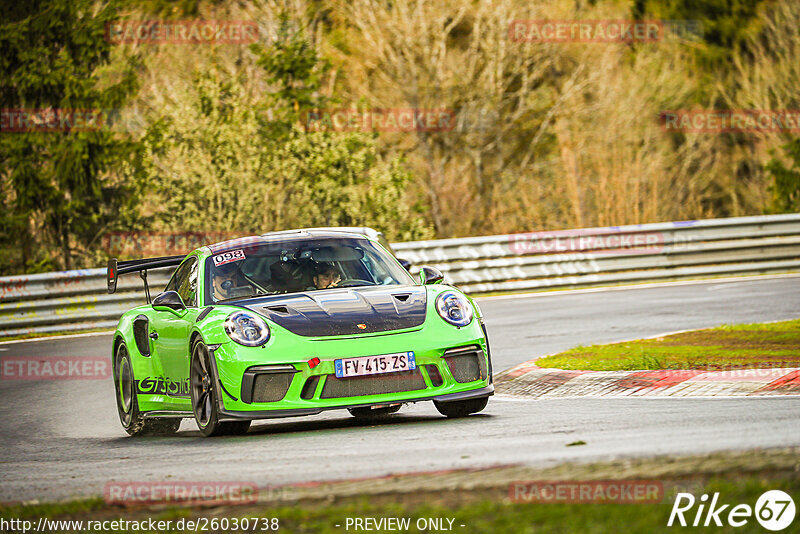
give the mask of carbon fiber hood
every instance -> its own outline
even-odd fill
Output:
[[[240,304],[260,314],[297,335],[315,337],[370,333],[412,328],[420,325],[425,321],[427,295],[424,286],[378,286],[321,290],[279,295],[253,300]]]

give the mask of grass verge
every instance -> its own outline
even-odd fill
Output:
[[[799,500],[800,482],[797,448],[775,450],[730,452],[688,457],[627,460],[590,464],[564,464],[536,471],[526,467],[499,477],[497,472],[486,472],[469,487],[448,487],[448,476],[430,476],[430,484],[419,491],[336,497],[331,493],[326,498],[308,499],[278,505],[262,504],[208,508],[188,507],[152,507],[124,508],[106,505],[98,499],[57,504],[0,506],[0,518],[36,521],[41,517],[79,521],[124,519],[141,521],[147,519],[177,522],[181,519],[277,518],[281,533],[340,533],[357,531],[352,527],[346,528],[348,518],[407,518],[411,526],[405,532],[520,533],[557,532],[673,532],[676,528],[693,532],[765,532],[753,516],[744,527],[702,528],[666,527],[677,491],[692,493],[698,500],[701,495],[719,493],[719,504],[744,504],[754,507],[760,495],[769,490],[779,489]],[[643,504],[511,502],[508,489],[510,481],[538,481],[634,480],[661,483],[664,489],[661,502]],[[418,528],[418,521],[428,523],[432,519],[449,528]],[[149,532],[153,530],[129,529],[106,532]],[[686,517],[692,521],[697,510],[696,505]],[[210,531],[235,532],[230,527]],[[158,532],[183,532],[172,528]]]
[[[535,361],[539,367],[578,370],[608,371],[621,370],[694,369],[718,370],[793,367],[800,367],[800,319],[788,321],[727,326],[692,331],[655,338],[602,345],[580,346],[561,353],[541,358]]]

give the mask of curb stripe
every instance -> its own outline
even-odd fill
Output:
[[[514,397],[534,398],[655,396],[660,397],[687,397],[800,395],[800,368],[745,369],[725,371],[678,370],[602,371],[570,370],[539,368],[531,360],[495,376],[496,394]]]
[[[754,393],[760,393],[787,394],[787,395],[800,394],[800,368],[779,378],[768,384],[756,392]]]

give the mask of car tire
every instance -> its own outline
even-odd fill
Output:
[[[219,411],[214,380],[214,375],[210,360],[211,356],[205,344],[198,340],[193,346],[190,367],[190,387],[192,408],[196,424],[202,435],[206,437],[228,435],[242,435],[247,433],[251,424],[250,420],[219,422]]]
[[[180,428],[181,418],[149,419],[139,410],[132,364],[126,344],[123,342],[118,345],[115,356],[113,369],[114,373],[115,395],[121,424],[128,434],[132,436],[165,435],[174,434]]]
[[[402,404],[398,404],[394,405],[375,408],[370,406],[353,408],[348,408],[349,413],[354,417],[358,419],[367,419],[380,418],[398,412],[402,406]]]
[[[465,417],[471,414],[482,411],[487,405],[488,401],[488,397],[477,398],[458,401],[440,402],[435,400],[433,401],[436,408],[441,414],[449,418],[456,418]]]

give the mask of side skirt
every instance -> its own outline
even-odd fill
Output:
[[[193,418],[194,414],[190,411],[164,410],[157,410],[153,411],[150,411],[143,414],[145,418]]]

